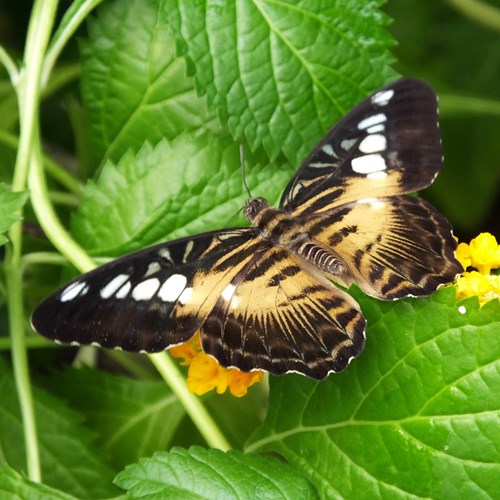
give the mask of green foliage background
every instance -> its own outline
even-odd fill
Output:
[[[500,10],[485,14],[465,0],[390,0],[202,1],[180,0],[82,0],[59,2],[55,27],[46,52],[43,37],[50,35],[50,11],[57,1],[13,2],[0,6],[0,59],[8,70],[0,69],[0,238],[6,252],[0,278],[0,493],[1,497],[108,498],[127,492],[136,497],[207,498],[500,498],[500,432],[500,305],[497,300],[481,308],[470,298],[458,309],[453,288],[441,290],[429,298],[386,303],[370,299],[353,290],[368,320],[367,349],[346,371],[319,383],[292,374],[252,388],[248,396],[239,400],[226,395],[189,396],[175,374],[162,380],[147,357],[55,347],[33,333],[27,318],[37,302],[76,271],[89,270],[92,258],[114,257],[163,240],[244,223],[239,212],[246,197],[242,180],[238,145],[244,144],[248,184],[253,194],[276,202],[291,175],[323,133],[358,101],[399,74],[427,79],[440,95],[445,168],[431,188],[423,193],[451,220],[461,240],[487,230],[499,236],[498,195],[500,174],[500,89],[497,82],[500,60]],[[43,63],[31,106],[29,80],[38,57]],[[26,141],[30,115],[36,124]],[[15,71],[19,61],[26,65],[26,73]],[[52,206],[64,225],[56,226]],[[49,178],[46,190],[41,165]],[[38,97],[41,126],[37,129]]]

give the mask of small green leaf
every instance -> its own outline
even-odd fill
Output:
[[[0,246],[8,241],[6,237],[1,233],[5,233],[16,221],[21,220],[17,212],[25,203],[28,197],[27,192],[12,192],[2,183],[0,183]]]
[[[82,96],[90,119],[95,163],[100,165],[107,158],[117,162],[129,148],[136,152],[146,140],[156,145],[163,137],[172,139],[184,131],[195,130],[206,125],[213,117],[208,116],[205,103],[196,96],[191,78],[186,77],[185,61],[174,57],[174,43],[170,37],[168,27],[157,23],[158,9],[155,1],[123,0],[119,2],[105,2],[98,10],[98,17],[88,21],[89,39],[81,43],[83,64],[82,73]]]
[[[22,476],[13,469],[3,464],[0,468],[0,498],[5,499],[41,500],[71,500],[77,498],[69,495],[40,483],[33,482]]]
[[[59,400],[38,389],[34,389],[33,393],[43,479],[45,484],[81,498],[101,498],[117,494],[116,489],[111,482],[114,473],[102,457],[98,456],[91,444],[93,436],[81,426],[81,417],[69,409]],[[14,380],[6,366],[0,362],[0,392],[1,396],[0,415],[0,461],[8,464],[19,471],[26,471],[26,459],[21,417]]]
[[[120,468],[160,449],[167,449],[185,412],[178,400],[163,382],[134,380],[88,369],[79,369],[57,374],[50,383],[51,390],[61,397],[67,399],[71,405],[85,415],[88,425],[99,437],[98,441],[106,452],[110,454],[116,467]]]
[[[163,140],[154,148],[147,143],[136,155],[128,152],[116,166],[110,162],[105,165],[97,182],[88,184],[72,226],[75,235],[89,251],[103,255],[117,255],[132,251],[162,239],[179,237],[243,223],[242,216],[237,217],[245,201],[238,147],[229,136],[217,136],[208,132],[195,136],[188,134],[181,135],[170,144]],[[273,166],[264,168],[257,166],[253,167],[248,177],[250,189],[274,202],[285,185],[289,175],[289,170]],[[254,164],[252,155],[247,158]]]
[[[384,28],[388,20],[379,9],[382,0],[303,0],[292,2],[278,2],[266,0],[247,0],[236,2],[194,2],[187,0],[161,0],[162,16],[176,32],[179,51],[186,55],[189,67],[193,70],[198,91],[207,95],[209,103],[228,126],[235,139],[240,141],[244,134],[253,150],[262,143],[272,160],[282,151],[295,167],[329,128],[358,101],[396,74],[388,67],[393,59],[388,50],[394,42]]]
[[[129,466],[116,477],[115,483],[126,490],[135,498],[157,498],[161,496],[165,498],[203,499],[239,499],[243,498],[288,499],[307,499],[318,498],[316,492],[309,482],[295,469],[277,458],[242,453],[235,450],[224,453],[215,449],[206,450],[198,447],[193,447],[188,450],[178,448],[172,449],[170,453],[157,453],[151,458],[141,460],[138,464]]]
[[[326,382],[318,383],[296,376],[272,379],[270,409],[265,424],[252,438],[248,450],[265,450],[278,452],[303,472],[318,489],[322,497],[363,498],[492,498],[497,496],[500,470],[500,301],[493,301],[480,308],[475,297],[456,306],[455,290],[450,287],[429,298],[386,303],[359,295],[359,301],[368,320],[366,351],[344,373],[330,376]]]

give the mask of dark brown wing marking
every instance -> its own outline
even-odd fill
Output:
[[[337,288],[308,263],[278,247],[273,248],[264,243],[262,249],[255,254],[253,259],[227,285],[201,329],[202,346],[205,352],[214,356],[222,366],[236,366],[243,371],[262,369],[278,375],[288,372],[298,372],[316,379],[324,379],[329,373],[343,370],[352,358],[360,353],[364,344],[365,321],[355,301],[347,294]]]
[[[347,275],[336,280],[342,284],[347,285],[354,281],[369,295],[382,299],[393,299],[409,296],[419,296],[431,294],[439,285],[451,282],[462,269],[454,254],[457,245],[452,233],[452,229],[448,221],[425,200],[405,195],[362,200],[317,216],[309,217],[303,225],[311,237],[330,247],[345,264],[349,271]]]

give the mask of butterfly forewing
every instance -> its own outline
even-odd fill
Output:
[[[383,88],[361,103],[328,132],[299,169],[286,188],[281,199],[281,207],[298,216],[316,214],[326,209],[360,199],[408,193],[428,186],[442,167],[442,151],[437,112],[437,98],[431,87],[418,80],[404,79]]]
[[[52,340],[86,344],[93,343],[106,347],[121,348],[125,350],[155,352],[190,339],[207,317],[225,285],[230,281],[247,259],[253,255],[254,233],[252,229],[245,228],[209,233],[182,239],[148,248],[113,261],[76,279],[47,299],[36,309],[32,317],[32,323],[35,330]]]

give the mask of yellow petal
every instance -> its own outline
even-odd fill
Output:
[[[489,274],[492,268],[496,268],[500,267],[500,247],[497,242],[495,236],[489,233],[482,233],[472,240],[469,246],[471,258],[471,265],[483,274]]]

